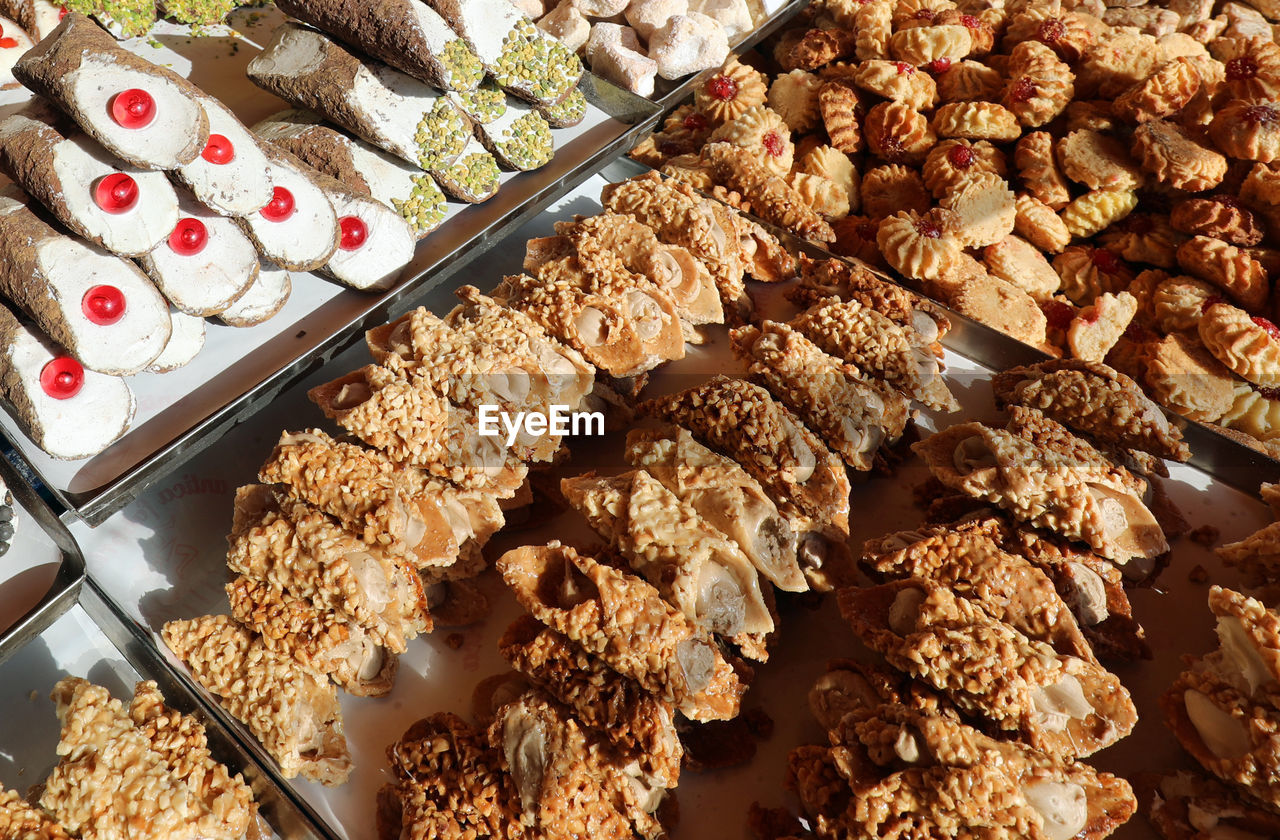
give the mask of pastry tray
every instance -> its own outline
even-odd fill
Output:
[[[252,788],[263,815],[272,828],[274,837],[302,840],[332,840],[332,836],[321,829],[315,815],[257,763],[208,705],[175,676],[153,647],[136,634],[90,582],[85,584],[79,602],[10,652],[9,658],[0,664],[0,728],[0,784],[25,795],[29,788],[42,782],[59,760],[56,752],[60,728],[49,694],[57,680],[76,675],[108,689],[114,697],[127,702],[138,680],[155,679],[167,705],[195,717],[204,724],[212,756],[227,766],[232,774],[241,773]]]
[[[13,498],[13,520],[16,530],[9,549],[0,558],[0,663],[44,630],[75,603],[85,578],[85,566],[82,553],[64,525],[32,487],[5,458],[0,457],[0,476]]]
[[[76,522],[70,527],[85,548],[91,576],[146,638],[163,650],[157,632],[168,620],[226,611],[224,561],[235,487],[252,481],[282,431],[327,424],[305,397],[305,389],[368,363],[368,350],[355,346],[303,380],[187,465],[181,478],[150,489],[98,529]],[[496,653],[496,641],[519,608],[492,570],[478,579],[494,608],[486,620],[465,628],[442,628],[409,644],[393,692],[384,699],[342,697],[345,727],[356,769],[346,786],[331,789],[297,779],[286,786],[315,812],[334,835],[354,840],[371,836],[375,792],[389,779],[384,748],[419,717],[450,710],[469,719],[471,691],[482,678],[508,670]],[[747,709],[762,708],[773,720],[774,730],[748,765],[709,773],[684,773],[677,795],[682,815],[672,840],[706,837],[747,837],[746,816],[750,803],[796,806],[783,791],[787,752],[798,744],[823,742],[824,736],[808,712],[806,691],[832,657],[869,658],[841,619],[830,596],[815,609],[807,599],[780,597],[781,634],[771,662],[761,666],[744,704]],[[1181,655],[1211,650],[1214,640],[1205,586],[1191,583],[1187,572],[1201,563],[1216,583],[1235,584],[1234,572],[1223,571],[1206,548],[1185,538],[1175,544],[1170,566],[1154,587],[1133,591],[1135,616],[1145,625],[1156,659],[1114,669],[1134,694],[1142,719],[1134,735],[1094,758],[1097,767],[1126,774],[1191,766],[1161,722],[1156,699],[1182,668]],[[1194,527],[1212,523],[1225,540],[1241,538],[1270,520],[1253,487],[1246,495],[1191,466],[1171,463],[1166,489]],[[851,509],[852,545],[893,530],[917,526],[923,515],[913,505],[911,488],[928,475],[917,459],[909,459],[891,476],[855,476]],[[521,264],[525,239],[550,234],[554,221],[599,211],[598,193],[613,173],[612,168],[584,183],[471,266],[469,280],[485,290]],[[686,358],[656,372],[645,394],[671,392],[719,372],[742,370],[729,353],[724,330],[717,330],[709,344],[689,348]],[[940,421],[944,426],[970,419],[996,420],[990,389],[990,369],[951,347],[947,352],[947,378],[964,409]],[[508,527],[485,550],[490,559],[517,545],[557,539],[582,545],[597,542],[580,516],[568,511],[524,529]],[[573,442],[571,460],[560,473],[621,470],[622,435]],[[784,304],[779,286],[749,285],[765,313],[778,312]],[[455,302],[448,289],[437,287],[417,301],[438,313]],[[1140,816],[1115,834],[1121,838],[1155,838]],[[1026,360],[1027,347],[999,344],[1009,363]],[[938,426],[935,416],[924,414],[922,434]],[[972,327],[957,317],[955,336],[964,336]],[[181,673],[186,671],[170,654],[163,654]]]
[[[89,523],[98,523],[160,477],[175,470],[241,420],[270,402],[283,388],[358,339],[365,329],[402,313],[411,297],[453,276],[514,228],[653,129],[661,107],[586,73],[581,86],[591,106],[580,126],[552,131],[558,148],[552,163],[532,173],[503,173],[503,185],[495,198],[474,207],[450,201],[450,215],[439,228],[421,242],[401,281],[391,290],[375,294],[352,291],[314,274],[292,273],[293,293],[282,311],[264,324],[242,330],[207,321],[206,346],[188,366],[166,374],[144,373],[128,379],[139,405],[133,424],[123,438],[92,459],[68,462],[50,458],[25,436],[8,412],[0,412],[0,429],[56,502]],[[238,9],[229,20],[234,29],[219,27],[202,37],[191,37],[187,29],[162,21],[150,36],[126,44],[149,60],[170,66],[228,105],[249,126],[287,105],[249,82],[243,70],[284,18],[274,6],[262,9]],[[13,91],[0,92],[0,106],[18,94]]]

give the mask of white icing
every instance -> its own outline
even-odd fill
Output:
[[[366,120],[373,123],[380,135],[377,139],[380,145],[397,155],[412,162],[417,160],[419,151],[415,137],[420,122],[433,107],[442,94],[424,83],[384,65],[362,65],[357,72],[348,97],[348,105],[362,112]]]
[[[91,54],[83,57],[79,67],[65,78],[71,100],[80,107],[82,124],[92,129],[97,139],[112,152],[124,158],[143,162],[158,169],[174,169],[188,161],[193,145],[197,150],[203,147],[203,140],[197,133],[203,111],[198,102],[170,82],[155,75],[122,66],[110,58]],[[146,90],[155,100],[155,117],[149,125],[136,129],[128,129],[116,123],[111,115],[110,103],[117,93],[134,88]]]
[[[339,219],[352,215],[364,222],[367,228],[367,237],[359,248],[348,250],[339,247],[325,267],[338,281],[357,289],[370,290],[389,288],[398,277],[401,270],[413,257],[417,239],[412,228],[400,215],[373,200],[350,194],[328,193]]]
[[[211,134],[223,135],[232,143],[234,158],[225,164],[213,164],[199,155],[190,163],[178,170],[178,174],[194,193],[198,199],[219,213],[230,215],[246,215],[260,209],[270,201],[272,194],[271,186],[267,178],[267,159],[254,137],[226,107],[212,98],[202,98],[200,102],[208,118]]]
[[[460,10],[459,19],[455,22],[464,38],[469,42],[482,62],[487,65],[494,64],[500,56],[505,37],[517,23],[526,18],[524,14],[507,0],[466,0],[457,4]]]
[[[53,457],[68,460],[84,458],[98,453],[124,433],[133,417],[136,401],[123,378],[85,370],[82,387],[75,396],[62,401],[46,395],[40,384],[40,374],[47,362],[64,353],[43,336],[25,325],[15,335],[12,344],[0,353],[0,364],[7,364],[17,373],[21,388],[30,404],[33,417],[19,419],[35,443]]]
[[[272,185],[286,188],[294,197],[294,213],[283,221],[269,221],[258,212],[244,218],[262,255],[278,263],[318,268],[331,257],[336,239],[337,218],[331,205],[323,192],[308,178],[291,167],[273,161],[269,163],[268,170]]]
[[[258,255],[253,243],[233,220],[215,214],[188,198],[182,202],[181,216],[195,218],[205,225],[208,239],[202,251],[192,255],[182,255],[172,250],[167,236],[156,249],[143,260],[144,268],[161,291],[177,309],[189,315],[204,316],[216,314],[226,309],[248,290],[254,281],[258,266]]]
[[[457,39],[458,35],[454,32],[440,15],[427,5],[417,0],[407,0],[407,5],[413,13],[428,48],[434,55],[440,55],[449,42]]]
[[[185,314],[170,306],[170,316],[172,327],[170,338],[162,352],[145,370],[153,372],[166,372],[182,367],[191,361],[205,345],[205,319]]]
[[[49,296],[61,306],[61,321],[68,333],[68,348],[86,368],[117,375],[128,375],[142,370],[160,354],[168,340],[171,328],[167,304],[155,287],[135,265],[70,237],[53,236],[35,243],[36,262],[43,279],[47,280]],[[88,290],[97,285],[114,286],[123,294],[126,304],[124,316],[113,324],[103,326],[92,323],[84,314],[81,301]]]
[[[317,70],[325,59],[328,41],[323,35],[311,29],[287,25],[280,28],[273,43],[250,62],[246,70],[250,76],[275,76],[298,77],[307,75]]]
[[[135,257],[149,252],[166,238],[179,218],[177,195],[164,173],[137,169],[120,162],[85,135],[79,135],[54,145],[52,161],[69,217],[64,223],[121,256]],[[137,183],[138,197],[134,206],[122,213],[108,213],[95,202],[93,194],[97,180],[117,172],[124,172]]]
[[[13,66],[22,55],[33,46],[33,41],[23,29],[15,22],[0,16],[0,37],[12,38],[16,43],[13,47],[0,47],[0,88],[17,82],[11,72]]]
[[[291,278],[288,271],[265,262],[261,265],[257,278],[245,294],[218,315],[219,319],[231,326],[242,327],[253,326],[270,318],[282,307],[291,293]]]

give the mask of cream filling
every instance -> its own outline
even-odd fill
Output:
[[[906,764],[918,764],[924,755],[924,751],[915,735],[908,728],[903,728],[895,740],[893,749],[896,756]]]
[[[921,342],[925,344],[932,344],[939,339],[939,329],[936,321],[926,313],[920,310],[912,309],[910,318],[911,325]]]
[[[324,62],[327,50],[327,39],[316,31],[298,26],[287,26],[280,29],[274,42],[250,62],[248,69],[250,75],[290,77],[304,77],[318,70]]]
[[[207,237],[205,247],[194,255],[182,255],[172,250],[167,236],[145,259],[151,278],[174,306],[188,315],[205,316],[221,313],[240,299],[251,289],[259,275],[259,260],[257,251],[252,242],[234,221],[210,212],[191,201],[183,201],[183,216],[198,219],[205,226]]]
[[[49,294],[59,305],[61,325],[71,337],[67,344],[85,367],[107,373],[126,375],[141,371],[162,352],[171,334],[168,304],[136,266],[72,238],[63,236],[53,236],[35,243],[37,269],[48,282]],[[83,314],[82,299],[89,289],[100,284],[116,287],[125,298],[125,314],[113,324],[102,326],[93,323]]]
[[[1232,616],[1218,618],[1216,629],[1222,651],[1227,661],[1236,668],[1247,684],[1249,693],[1254,694],[1261,687],[1275,682],[1275,678],[1259,653],[1241,620]]]
[[[797,426],[785,417],[781,419],[787,436],[787,443],[795,465],[792,470],[791,478],[798,484],[804,484],[812,477],[817,467],[817,455],[804,439],[802,432]]]
[[[650,342],[656,339],[661,333],[664,326],[664,320],[662,307],[653,297],[641,291],[633,290],[626,293],[625,299],[628,307],[628,313],[634,324],[637,335],[645,342]]]
[[[958,444],[953,452],[953,466],[961,476],[966,476],[979,470],[994,468],[998,466],[998,460],[981,435],[974,435],[964,439]]]
[[[487,373],[484,379],[486,388],[493,393],[498,400],[505,401],[515,405],[524,405],[528,401],[533,390],[532,383],[533,377],[531,373],[519,367],[513,367],[505,370]]]
[[[365,290],[382,290],[390,287],[413,257],[417,241],[414,231],[399,214],[372,200],[349,193],[327,193],[338,219],[352,216],[359,218],[367,227],[367,237],[360,247],[350,250],[340,247],[334,251],[325,269],[342,283],[356,289]]]
[[[1106,620],[1109,616],[1105,584],[1101,577],[1083,564],[1069,561],[1068,566],[1072,573],[1070,580],[1074,586],[1076,614],[1081,624],[1085,626],[1094,626]]]
[[[1082,786],[1071,782],[1060,782],[1047,779],[1025,786],[1022,791],[1028,803],[1041,817],[1043,831],[1048,840],[1070,840],[1078,835],[1088,821],[1088,802],[1086,793]]]
[[[292,708],[291,721],[286,730],[290,735],[294,749],[299,755],[318,754],[323,751],[323,734],[316,723],[314,710],[304,703],[299,703]]]
[[[1191,688],[1184,692],[1183,699],[1188,718],[1203,742],[1213,755],[1220,759],[1235,760],[1247,754],[1251,747],[1249,735],[1243,723],[1216,705],[1204,694]]]
[[[895,633],[902,636],[910,635],[916,631],[917,621],[921,606],[927,596],[923,590],[912,587],[901,589],[889,608],[888,619],[889,627]]]
[[[413,13],[429,52],[436,56],[442,54],[447,44],[458,37],[440,15],[427,5],[417,0],[407,0],[407,4]]]
[[[699,574],[695,611],[698,622],[711,632],[726,636],[733,636],[742,632],[746,611],[746,593],[732,571],[722,564],[708,560],[702,564]]]
[[[35,12],[35,23],[37,32],[32,34],[41,41],[50,34],[60,23],[62,19],[62,7],[47,0],[32,0],[32,6]]]
[[[442,94],[426,84],[387,66],[362,64],[356,73],[348,98],[348,104],[357,111],[362,112],[396,154],[410,160],[418,160],[420,146],[415,138],[424,115],[431,111]]]
[[[362,404],[372,397],[372,391],[367,381],[360,379],[356,379],[343,384],[331,402],[331,408],[339,411],[352,409]]]
[[[601,310],[595,307],[587,306],[576,317],[574,323],[578,338],[588,347],[595,347],[607,344],[610,337],[611,327],[608,316]]]
[[[809,693],[809,705],[814,716],[825,729],[833,729],[847,713],[858,710],[877,708],[883,700],[862,674],[853,671],[835,670],[823,674],[814,684]]]
[[[503,751],[521,799],[522,807],[526,814],[533,814],[539,808],[547,758],[547,734],[543,723],[517,708],[506,716],[503,725]]]
[[[1127,557],[1116,561],[1122,563],[1129,558],[1152,558],[1167,547],[1160,526],[1148,509],[1144,507],[1138,499],[1097,483],[1088,483],[1088,489],[1096,504],[1104,537],[1113,543]]]
[[[1210,840],[1264,840],[1263,836],[1230,826],[1221,824],[1218,816],[1211,814],[1193,802],[1187,802],[1187,809],[1188,822],[1198,831],[1205,833]],[[1230,814],[1234,816],[1239,814]]]
[[[350,163],[364,181],[374,199],[389,207],[394,208],[393,201],[410,201],[416,185],[414,180],[424,174],[420,169],[393,157],[355,138],[351,138],[349,144]]]
[[[470,514],[465,505],[455,494],[443,494],[440,498],[440,508],[456,542],[460,546],[476,535]]]
[[[169,340],[161,354],[152,361],[146,370],[157,372],[166,372],[183,366],[190,362],[205,345],[205,322],[203,318],[185,314],[171,307],[170,316],[172,328]]]
[[[282,221],[270,221],[257,212],[244,217],[264,256],[276,261],[301,265],[310,264],[322,264],[333,255],[337,221],[334,209],[323,192],[309,178],[289,167],[273,162],[268,169],[272,186],[284,187],[293,195],[294,209],[292,215]]]
[[[1083,720],[1093,713],[1094,709],[1086,699],[1080,682],[1073,675],[1065,674],[1056,683],[1038,688],[1031,695],[1032,708],[1035,724],[1047,731],[1056,732],[1065,730],[1071,720]]]
[[[244,294],[218,315],[222,320],[234,326],[248,326],[260,323],[278,312],[291,294],[291,278],[289,272],[268,263],[262,263],[256,279]]]
[[[141,170],[126,165],[114,158],[84,134],[54,145],[52,152],[52,164],[60,185],[67,212],[82,226],[90,238],[100,239],[109,250],[125,256],[137,256],[147,253],[166,239],[179,219],[178,198],[164,173]],[[136,203],[124,213],[107,213],[94,200],[93,193],[97,180],[117,172],[128,174],[137,183],[138,195]]]
[[[691,695],[700,692],[708,686],[714,674],[716,658],[714,649],[707,640],[694,636],[679,642],[676,649],[677,661],[684,676],[687,690]]]
[[[346,555],[346,559],[369,609],[375,613],[381,613],[390,605],[393,599],[392,584],[377,559],[367,552],[357,551]]]
[[[88,53],[81,58],[79,67],[66,76],[63,81],[70,91],[70,99],[77,104],[84,120],[92,126],[100,142],[121,156],[146,161],[160,170],[174,169],[186,163],[203,114],[200,104],[185,92],[174,88],[171,83],[152,74],[121,65],[111,57]],[[155,100],[155,118],[146,128],[128,129],[116,123],[110,113],[111,100],[124,89],[146,90]]]
[[[579,370],[572,360],[558,351],[548,342],[531,342],[539,368],[545,379],[549,396],[557,396],[576,387],[579,382]]]
[[[272,186],[267,179],[268,160],[255,138],[223,104],[211,98],[203,98],[199,100],[208,119],[211,134],[223,135],[232,143],[234,158],[225,164],[213,164],[198,154],[193,161],[178,169],[178,174],[201,201],[219,213],[235,216],[242,216],[258,211],[272,199]]]
[[[17,375],[23,395],[30,404],[32,417],[18,416],[23,426],[40,447],[55,458],[70,460],[88,457],[99,452],[124,433],[133,417],[135,406],[134,397],[124,379],[85,370],[82,387],[74,397],[60,401],[48,396],[40,386],[40,374],[46,364],[61,353],[31,327],[21,325],[2,354]]]

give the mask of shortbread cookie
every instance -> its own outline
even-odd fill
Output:
[[[697,111],[706,117],[712,127],[733,121],[751,107],[764,104],[769,95],[767,78],[757,70],[738,61],[737,57],[730,57],[718,72],[697,88],[694,93],[694,100]],[[793,113],[807,113],[804,103],[797,103],[800,107]],[[770,107],[785,119],[782,109],[774,108],[771,100]],[[779,93],[779,100],[786,98]]]
[[[483,78],[484,68],[480,60],[437,12],[418,0],[384,0],[362,7],[359,13],[338,0],[285,0],[280,8],[288,15],[329,33],[369,55],[440,89],[465,91],[474,89]]]
[[[1142,124],[1134,130],[1131,148],[1134,158],[1139,161],[1143,169],[1161,183],[1179,189],[1195,192],[1211,189],[1221,183],[1227,172],[1227,160],[1222,154],[1197,142],[1186,130],[1177,124],[1166,120],[1153,120]]]
[[[1021,288],[1037,300],[1048,300],[1059,288],[1061,282],[1058,274],[1035,246],[1018,236],[1010,234],[983,249],[982,257],[987,268],[994,276]]]
[[[1103,231],[1098,240],[1103,246],[1126,260],[1158,266],[1165,269],[1172,269],[1176,264],[1176,251],[1185,239],[1169,223],[1166,217],[1152,213],[1134,213]]]
[[[1168,222],[1177,230],[1190,234],[1217,238],[1238,246],[1254,246],[1261,242],[1266,232],[1266,227],[1256,214],[1234,197],[1223,195],[1187,198],[1173,205]]]
[[[986,172],[1004,178],[1008,171],[1004,154],[990,143],[985,141],[972,142],[961,139],[952,139],[940,142],[930,150],[922,168],[923,181],[935,198],[942,199],[950,192],[958,189],[971,177]]]
[[[162,242],[178,219],[178,199],[164,173],[142,170],[119,161],[88,136],[77,133],[64,135],[43,119],[54,117],[49,111],[37,108],[11,116],[0,124],[0,165],[23,189],[46,207],[65,227],[95,245],[125,257],[141,257]]]
[[[725,142],[751,151],[762,165],[773,174],[785,178],[792,169],[794,161],[794,148],[789,129],[779,114],[763,104],[745,109],[740,115],[716,128],[708,139],[708,143]]]
[[[272,192],[266,155],[255,138],[228,107],[211,97],[202,94],[197,99],[209,123],[209,139],[198,157],[175,171],[175,177],[193,193],[199,201],[222,215],[243,216],[258,211],[272,199]]]
[[[85,16],[74,12],[67,15],[54,33],[29,52],[14,66],[14,75],[34,92],[53,101],[106,149],[129,164],[147,169],[173,169],[189,163],[206,147],[210,131],[208,119],[200,103],[201,93],[173,71],[150,63],[117,45],[106,32]]]
[[[949,102],[938,108],[930,124],[933,131],[942,138],[963,138],[973,140],[988,140],[994,142],[1010,142],[1019,138],[1022,132],[1016,116],[1003,106],[994,102]]]
[[[65,460],[87,458],[105,449],[126,432],[133,417],[136,403],[132,393],[123,378],[87,370],[32,326],[22,323],[8,308],[0,307],[0,391],[11,406],[17,422],[34,443],[54,458]]]
[[[1150,345],[1144,379],[1148,388],[1160,402],[1190,419],[1211,422],[1221,417],[1230,409],[1234,397],[1232,372],[1215,358],[1195,334],[1173,333]]]
[[[268,262],[261,262],[257,277],[247,290],[230,306],[218,313],[217,319],[228,326],[239,327],[250,327],[267,321],[283,308],[292,292],[292,280],[289,271]]]
[[[834,148],[847,154],[853,154],[861,150],[863,145],[863,122],[865,118],[865,111],[852,84],[838,80],[826,82],[818,91],[818,102],[822,123]]]
[[[1024,187],[1034,198],[1058,211],[1070,201],[1070,190],[1056,163],[1053,140],[1048,132],[1039,131],[1026,134],[1016,143],[1015,162]]]
[[[929,75],[912,64],[904,61],[871,60],[860,62],[850,78],[858,87],[878,96],[903,103],[919,111],[927,110],[936,106],[938,100],[936,84]]]
[[[1065,223],[1051,208],[1038,198],[1028,194],[1020,194],[1015,201],[1015,232],[1029,241],[1042,251],[1053,254],[1060,253],[1070,243],[1072,235]]]
[[[1175,58],[1161,65],[1147,78],[1131,87],[1116,99],[1113,106],[1117,116],[1138,123],[1173,117],[1189,104],[1201,87],[1201,77],[1190,60],[1183,58]]]
[[[1061,211],[1060,217],[1068,230],[1073,236],[1083,238],[1092,236],[1124,218],[1135,209],[1138,203],[1136,192],[1132,189],[1095,189],[1076,198]]]
[[[1143,184],[1143,176],[1137,165],[1131,160],[1122,143],[1113,136],[1085,129],[1071,132],[1056,145],[1056,153],[1063,172],[1068,178],[1091,189],[1134,190]]]
[[[1280,401],[1273,396],[1271,391],[1262,389],[1249,383],[1239,382],[1235,387],[1233,403],[1231,407],[1217,422],[1224,427],[1238,430],[1260,440],[1266,441],[1280,436]]]
[[[1267,269],[1245,251],[1220,239],[1198,235],[1181,245],[1177,252],[1178,263],[1187,272],[1220,288],[1232,299],[1246,309],[1256,312],[1262,310],[1268,298],[1270,287]]]
[[[1117,294],[1103,293],[1082,309],[1067,329],[1067,346],[1074,358],[1086,361],[1102,362],[1132,321],[1138,307],[1137,300],[1125,290]]]
[[[983,172],[972,175],[942,198],[939,206],[955,215],[957,224],[956,237],[964,247],[982,247],[999,241],[1014,231],[1016,215],[1015,197],[1007,182],[995,173]]]
[[[1157,327],[1165,334],[1180,331],[1195,331],[1204,309],[1212,297],[1219,296],[1219,290],[1216,286],[1186,275],[1180,275],[1159,282],[1152,291],[1149,304],[1150,313]]]
[[[259,273],[259,256],[254,244],[233,220],[212,212],[184,191],[178,197],[179,218],[166,239],[139,260],[139,264],[173,306],[187,315],[203,317],[221,313],[241,298],[257,280]]]
[[[901,164],[888,164],[863,171],[860,185],[862,213],[878,220],[905,211],[923,214],[929,210],[932,204],[931,198],[919,171],[912,167]]]
[[[1270,321],[1224,303],[1211,303],[1205,309],[1198,325],[1198,332],[1206,348],[1224,365],[1246,380],[1262,387],[1271,388],[1280,387],[1280,330]]]
[[[962,232],[959,219],[953,212],[940,208],[935,208],[922,215],[909,211],[903,211],[883,220],[877,227],[876,241],[885,260],[905,277],[921,280],[937,280],[947,275],[960,259],[963,247]]]
[[[999,98],[1004,85],[1004,80],[999,70],[971,59],[952,63],[937,75],[936,82],[940,100],[945,103],[953,103],[973,101],[993,101]]]
[[[129,375],[144,369],[163,350],[171,331],[167,303],[146,276],[133,264],[53,230],[20,201],[0,193],[0,292],[36,322],[41,331],[86,367],[104,374]]]
[[[1219,149],[1237,159],[1270,162],[1280,157],[1280,109],[1272,104],[1254,103],[1242,100],[1233,100],[1216,111],[1208,130],[1210,136]]]
[[[256,213],[236,220],[263,257],[288,270],[309,271],[325,266],[335,254],[343,237],[334,207],[320,185],[320,180],[325,177],[280,148],[263,146],[269,160],[268,171],[273,190],[272,200]]]
[[[891,163],[920,164],[928,152],[937,142],[936,128],[924,114],[903,102],[881,102],[868,110],[863,122],[868,150]]]
[[[178,369],[191,362],[204,347],[206,335],[206,322],[204,318],[185,314],[170,305],[169,312],[171,323],[170,337],[163,351],[144,369],[149,372],[163,373]]]
[[[984,272],[980,263],[976,265],[977,271],[948,292],[947,302],[959,312],[1034,347],[1043,348],[1047,346],[1047,319],[1034,298],[1020,286]]]
[[[1034,127],[1045,125],[1063,112],[1074,95],[1074,76],[1069,66],[1058,58],[1049,47],[1035,41],[1027,41],[1016,45],[1010,54],[1007,69],[1009,79],[1000,98],[1001,104],[1015,115],[1023,126]]]

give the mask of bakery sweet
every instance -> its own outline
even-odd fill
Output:
[[[245,292],[232,304],[218,313],[216,317],[224,324],[235,327],[249,327],[262,323],[276,315],[286,304],[292,292],[292,281],[289,271],[264,261],[260,261],[257,277]]]
[[[33,40],[18,24],[6,17],[0,15],[0,90],[16,87],[18,83],[12,74],[12,66],[23,54],[33,46]],[[8,13],[10,9],[0,6],[0,11]]]
[[[323,176],[292,155],[279,148],[263,146],[268,158],[268,176],[272,189],[272,199],[257,212],[235,219],[262,257],[285,269],[301,271],[311,271],[327,265],[336,255],[344,237],[335,208],[321,185]]]
[[[150,372],[163,373],[179,369],[192,361],[204,346],[206,334],[204,318],[188,315],[174,308],[171,303],[169,312],[172,330],[169,339],[161,353],[144,369]]]
[[[210,96],[197,92],[195,99],[204,112],[209,126],[209,138],[197,157],[174,170],[174,177],[191,191],[199,201],[220,214],[232,216],[246,216],[261,209],[273,199],[267,157],[257,140],[226,105]]]

